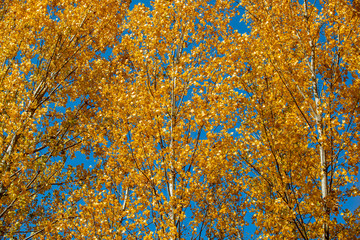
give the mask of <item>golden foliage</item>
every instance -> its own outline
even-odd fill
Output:
[[[56,220],[52,214],[58,208],[52,209],[50,204],[57,195],[58,188],[64,192],[69,184],[85,174],[79,167],[76,171],[65,163],[68,156],[74,157],[74,151],[80,148],[80,143],[88,140],[87,130],[80,123],[95,113],[97,109],[91,109],[91,102],[98,100],[91,96],[96,94],[98,78],[88,78],[92,71],[89,62],[99,57],[98,51],[102,51],[112,44],[120,34],[120,27],[125,13],[126,4],[119,5],[116,1],[104,1],[100,2],[86,1],[79,2],[65,1],[2,1],[0,17],[1,31],[1,40],[0,61],[2,65],[0,72],[1,78],[0,95],[1,149],[0,172],[1,176],[0,191],[0,225],[2,238],[23,238],[46,232]],[[111,13],[111,17],[104,12]]]
[[[353,239],[359,236],[359,213],[346,209],[345,201],[360,194],[355,183],[358,179],[359,151],[357,145],[359,138],[359,17],[357,1],[336,0],[321,1],[314,5],[305,1],[251,0],[234,1],[154,0],[149,8],[139,4],[130,9],[130,1],[107,0],[101,1],[34,1],[2,1],[0,11],[1,23],[0,78],[1,155],[0,164],[0,234],[1,238],[78,239],[244,239],[247,229],[256,228],[255,237],[266,239]],[[242,34],[232,28],[231,20],[243,10],[250,32]],[[78,150],[97,161],[92,170],[76,165],[73,159]],[[253,213],[253,227],[246,228],[245,214]]]

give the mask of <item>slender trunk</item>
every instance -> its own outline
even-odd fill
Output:
[[[326,157],[323,142],[323,136],[324,138],[323,129],[323,123],[322,125],[323,118],[320,103],[321,105],[321,97],[318,90],[318,80],[315,73],[315,47],[313,42],[311,39],[310,44],[312,51],[311,53],[310,68],[312,75],[312,84],[313,94],[315,102],[315,109],[314,116],[316,124],[316,129],[318,134],[319,154],[320,159],[321,177],[321,188],[322,198],[324,206],[323,209],[325,216],[329,215],[326,200],[328,194],[327,177],[327,168]],[[326,240],[330,239],[329,234],[329,229],[327,223],[323,223],[323,235],[321,239]]]
[[[171,95],[171,111],[170,142],[170,149],[171,153],[170,158],[170,163],[169,186],[169,195],[170,201],[174,199],[175,189],[175,185],[176,171],[174,165],[176,161],[175,153],[175,149],[173,145],[174,139],[174,132],[176,113],[176,101],[175,94],[177,75],[177,70],[175,70],[175,73],[172,78]],[[175,215],[175,207],[172,202],[170,212],[171,224],[177,228],[176,234],[179,234],[175,239],[180,238],[180,226],[177,225],[177,218]],[[173,69],[175,66],[179,61],[183,50],[183,41],[174,52],[173,59]],[[183,33],[179,39],[183,40]],[[173,238],[170,239],[173,240]]]
[[[311,50],[311,54],[309,63],[310,71],[312,76],[311,76],[313,95],[315,102],[315,107],[314,116],[316,125],[316,129],[318,137],[319,155],[320,159],[321,177],[321,192],[323,203],[323,208],[325,219],[324,218],[322,240],[330,240],[329,230],[329,226],[326,222],[330,214],[327,207],[327,197],[328,193],[327,178],[327,167],[326,158],[323,141],[324,136],[323,129],[323,119],[321,107],[321,97],[319,93],[319,84],[318,80],[316,76],[315,65],[315,56],[316,56],[315,52],[316,48],[315,44],[311,35],[310,29],[308,29],[309,41],[310,46]],[[309,19],[307,1],[304,1],[304,16],[307,22]]]
[[[318,82],[316,78],[313,77],[313,92],[315,100],[315,119],[319,141],[319,154],[320,158],[321,176],[321,190],[324,207],[323,211],[325,215],[329,215],[326,199],[328,194],[327,177],[327,166],[325,152],[323,144],[323,133],[322,120],[323,118],[321,114],[320,105],[320,98],[317,91]],[[331,239],[329,237],[329,231],[327,223],[323,223],[323,234],[322,239],[325,240]]]
[[[176,81],[176,77],[173,77],[172,80],[171,101],[171,113],[170,140],[170,149],[171,153],[170,160],[170,164],[169,185],[169,194],[170,202],[174,195],[175,187],[175,171],[174,167],[175,157],[175,152],[173,144],[174,137],[173,136],[174,121],[175,107],[175,93]],[[170,212],[171,224],[175,226],[176,226],[176,222],[175,211],[173,204],[171,204],[170,207]]]

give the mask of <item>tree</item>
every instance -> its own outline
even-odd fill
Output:
[[[359,221],[357,213],[345,209],[343,205],[350,196],[359,196],[356,185],[358,175],[359,153],[357,145],[358,141],[359,94],[358,90],[359,68],[358,55],[359,27],[359,9],[349,1],[329,1],[311,4],[306,1],[241,1],[241,5],[245,8],[247,20],[251,27],[250,35],[241,36],[235,44],[240,47],[238,55],[240,60],[236,68],[243,70],[238,75],[239,85],[248,95],[247,114],[242,115],[242,124],[238,131],[243,137],[237,144],[241,157],[253,174],[246,176],[248,187],[247,191],[254,210],[254,222],[263,238],[276,239],[282,237],[286,239],[353,239],[359,237]]]
[[[127,2],[109,1],[44,1],[1,1],[0,9],[1,41],[0,60],[2,65],[1,69],[0,104],[1,131],[0,144],[1,148],[0,167],[0,238],[29,239],[33,236],[50,230],[57,220],[52,217],[51,202],[66,191],[68,185],[85,177],[87,171],[66,164],[67,159],[74,156],[75,151],[88,139],[85,119],[88,123],[97,110],[91,106],[96,100],[97,77],[88,78],[92,71],[90,63],[100,57],[102,51],[108,48],[120,36],[121,25],[125,10],[129,5]]]
[[[241,169],[231,156],[233,138],[230,133],[234,129],[236,113],[241,107],[236,101],[240,94],[233,90],[233,80],[227,76],[232,66],[227,56],[231,50],[228,35],[231,31],[229,24],[232,15],[233,1],[218,1],[214,3],[196,0],[172,2],[159,0],[152,3],[153,10],[138,4],[129,12],[125,26],[127,30],[119,43],[114,45],[110,62],[98,62],[93,65],[96,74],[102,76],[101,102],[99,106],[102,110],[97,123],[103,129],[95,129],[92,135],[103,136],[102,149],[99,162],[95,170],[97,178],[87,184],[77,192],[77,198],[83,198],[84,202],[72,216],[75,220],[63,222],[63,234],[70,238],[81,239],[85,237],[100,239],[192,239],[205,237],[214,238],[233,238],[242,234],[242,186],[237,181]],[[71,203],[65,203],[63,208],[67,209]]]

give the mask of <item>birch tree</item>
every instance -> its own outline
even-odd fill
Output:
[[[97,74],[103,77],[101,95],[102,99],[98,125],[103,126],[102,131],[93,133],[104,137],[101,159],[95,170],[98,177],[79,191],[78,196],[84,196],[84,203],[73,216],[75,220],[64,223],[64,235],[78,239],[86,237],[101,239],[169,239],[233,238],[242,234],[241,228],[243,221],[241,190],[242,186],[237,183],[238,165],[234,159],[228,157],[233,154],[232,149],[227,147],[233,143],[231,132],[234,128],[239,94],[233,90],[233,81],[227,76],[231,65],[227,56],[230,51],[228,35],[231,31],[229,21],[234,13],[232,1],[165,1],[161,0],[152,2],[152,9],[139,5],[129,12],[126,27],[127,31],[119,44],[114,45],[111,64],[103,62],[96,63]]]
[[[88,138],[87,131],[85,127],[91,116],[96,112],[91,103],[96,101],[94,90],[97,84],[97,78],[86,78],[91,70],[89,62],[99,57],[99,53],[111,45],[119,34],[121,22],[127,4],[114,1],[95,2],[91,1],[47,1],[0,1],[1,46],[0,55],[0,119],[0,144],[1,148],[0,161],[0,239],[27,239],[44,234],[56,225],[56,221],[53,217],[53,212],[58,210],[50,205],[57,197],[67,191],[69,185],[83,178],[87,173],[81,168],[70,167],[66,162],[80,147],[82,142],[86,142]]]
[[[244,137],[237,142],[241,158],[245,162],[244,166],[253,173],[244,177],[248,179],[248,193],[254,214],[254,223],[257,227],[257,233],[264,238],[273,239],[353,239],[359,236],[358,219],[357,214],[346,209],[344,204],[350,196],[359,196],[356,184],[358,175],[359,153],[357,145],[358,141],[358,128],[359,104],[358,83],[359,79],[357,47],[359,39],[359,10],[355,1],[323,1],[312,3],[305,1],[241,1],[241,5],[245,8],[247,20],[251,27],[250,35],[240,35],[236,44],[240,47],[238,51],[239,87],[247,93],[249,101],[246,114],[242,115],[243,123],[237,132]]]

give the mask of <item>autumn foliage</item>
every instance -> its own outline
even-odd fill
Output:
[[[357,201],[359,195],[358,174],[359,160],[360,80],[360,9],[358,1],[334,0],[312,2],[283,0],[218,0],[214,1],[194,0],[152,0],[149,7],[124,0],[30,0],[5,0],[0,3],[0,82],[0,137],[0,239],[316,239],[355,239],[360,237],[359,209],[350,208],[345,203]],[[240,16],[249,29],[245,32],[233,21]],[[79,165],[86,157],[89,164]]]

